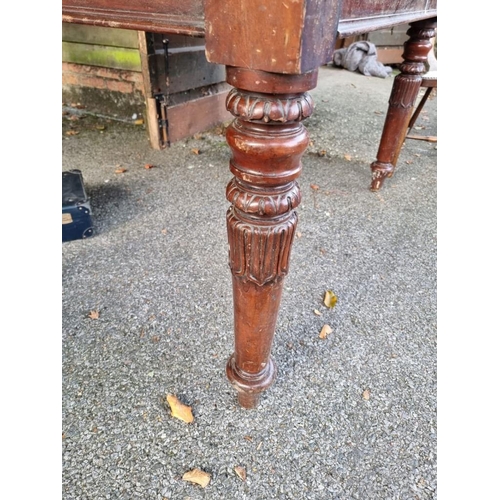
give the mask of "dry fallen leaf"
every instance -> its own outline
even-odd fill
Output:
[[[200,153],[200,150],[197,148],[192,148],[191,152],[192,150],[192,154],[193,153],[197,155],[201,154]]]
[[[246,435],[245,437],[244,435],[244,439],[248,441],[252,441],[254,439],[250,436]]]
[[[115,173],[118,174],[124,173],[128,170],[124,168],[117,168],[116,170],[115,168]]]
[[[319,186],[315,184],[312,184],[310,185],[311,189],[312,189],[316,191],[319,189]]]
[[[324,339],[331,333],[332,333],[332,330],[330,326],[326,324],[322,327],[320,334],[319,333],[319,338]]]
[[[135,125],[142,125],[144,122],[144,120],[142,119],[136,119],[134,122]]]
[[[330,290],[329,290],[325,292],[324,301],[325,306],[331,308],[335,307],[335,306],[337,302],[337,296]]]
[[[301,232],[297,232],[296,235],[297,238],[301,238],[302,237],[302,233]]]
[[[246,471],[243,467],[239,466],[237,466],[234,468],[235,472],[242,481],[245,481],[246,479]]]
[[[351,155],[347,154],[345,154],[344,157],[347,161],[351,161],[352,158]]]
[[[193,422],[194,418],[192,414],[191,407],[187,406],[180,402],[178,398],[174,395],[168,394],[166,399],[171,409],[171,413],[172,417],[177,418],[187,423]]]
[[[363,395],[363,399],[368,400],[370,399],[370,391],[369,389],[365,389],[363,392],[362,397]]]
[[[211,477],[208,473],[196,468],[192,470],[185,473],[181,478],[185,481],[189,481],[197,484],[204,488],[209,484]]]
[[[319,157],[320,156],[321,157],[326,156],[326,150],[322,150],[317,153]]]
[[[319,310],[315,309],[314,310],[314,314],[318,316],[321,316],[322,314]]]
[[[75,130],[68,130],[67,132],[66,130],[66,135],[69,136],[71,136],[79,134],[79,131]]]
[[[89,314],[89,318],[94,319],[98,319],[99,317],[99,311],[97,310],[91,310]]]
[[[154,165],[150,164],[147,164],[145,165],[144,166],[145,169],[150,169],[154,168]]]
[[[162,228],[161,233],[165,235],[166,233],[167,235],[167,229],[163,229]]]
[[[106,129],[107,128],[103,125],[96,125],[95,128],[100,131],[102,131]]]

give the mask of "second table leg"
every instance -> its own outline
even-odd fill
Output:
[[[423,74],[426,69],[425,64],[429,51],[432,47],[431,39],[435,36],[435,31],[437,24],[437,18],[410,23],[410,28],[407,32],[409,39],[404,46],[403,58],[404,62],[400,65],[401,73],[395,78],[389,101],[389,105],[377,155],[377,160],[371,164],[372,176],[371,190],[376,191],[381,188],[385,179],[393,175],[401,149],[407,133],[408,125],[412,115],[415,102],[419,92]]]

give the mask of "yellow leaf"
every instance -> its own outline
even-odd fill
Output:
[[[208,473],[196,468],[192,470],[185,473],[181,478],[185,481],[189,481],[198,484],[203,488],[204,488],[209,484],[211,477]]]
[[[144,122],[144,120],[142,119],[136,119],[134,122],[135,125],[142,125]]]
[[[321,339],[325,339],[332,331],[331,327],[329,325],[325,324],[322,328],[320,333],[319,336]]]
[[[325,292],[324,301],[325,306],[331,308],[335,307],[335,306],[337,302],[337,296],[330,290],[329,290]]]
[[[234,469],[236,474],[239,476],[242,481],[245,481],[246,479],[246,471],[243,467],[239,466],[236,466]]]
[[[174,395],[168,394],[167,397],[167,401],[171,409],[171,413],[172,417],[177,418],[187,423],[193,422],[194,418],[192,414],[191,407],[187,406],[180,402],[178,398]]]

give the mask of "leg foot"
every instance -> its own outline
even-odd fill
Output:
[[[378,191],[382,186],[385,179],[392,177],[394,170],[394,166],[390,163],[383,163],[376,161],[371,164],[372,174],[372,182],[370,187],[371,191]]]
[[[266,366],[261,372],[254,374],[248,373],[243,371],[236,366],[235,353],[229,359],[226,368],[226,373],[229,380],[232,385],[238,392],[238,401],[241,406],[248,409],[256,408],[259,402],[261,393],[272,385],[276,377],[276,366],[274,361],[271,357]]]

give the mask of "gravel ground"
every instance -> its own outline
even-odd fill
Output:
[[[287,277],[273,347],[279,376],[256,410],[240,409],[225,376],[225,363],[233,348],[231,283],[227,260],[225,217],[229,150],[218,128],[159,152],[150,149],[144,127],[88,117],[73,121],[63,118],[62,170],[82,169],[97,231],[94,237],[62,244],[62,495],[64,500],[291,499],[429,500],[436,498],[436,346],[437,144],[408,140],[400,157],[398,170],[379,193],[369,192],[371,162],[375,159],[393,78],[377,79],[323,66],[317,88],[311,92],[317,108],[306,122],[312,142],[303,158],[302,203],[298,210],[300,236],[294,243],[290,273]],[[188,424],[171,417],[164,401],[169,392],[193,408],[194,423]],[[420,134],[437,135],[437,100],[429,99],[418,123]],[[210,473],[212,479],[206,488],[181,480],[184,473],[195,467]],[[330,288],[339,298],[333,310],[322,306],[323,293]],[[334,330],[325,340],[318,337],[324,323]],[[246,482],[234,472],[237,465],[247,470]],[[66,136],[70,126],[80,133]],[[90,311],[98,311],[98,319],[89,318]],[[118,164],[126,173],[115,173]]]

